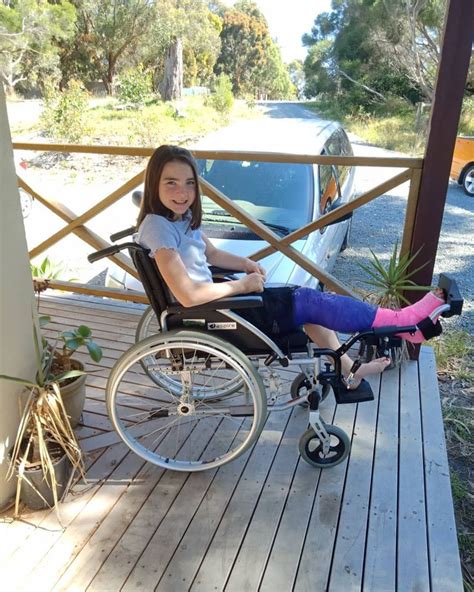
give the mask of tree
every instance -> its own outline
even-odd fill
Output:
[[[154,1],[150,0],[79,0],[79,8],[81,28],[79,32],[82,42],[82,51],[88,55],[98,74],[102,80],[108,94],[113,94],[115,77],[119,63],[128,54],[137,49],[142,41],[146,40],[156,16]]]
[[[17,86],[32,87],[38,82],[51,77],[59,77],[59,60],[58,43],[72,36],[76,15],[75,7],[66,0],[58,0],[54,3],[50,3],[45,0],[17,0],[13,2],[4,2],[0,4],[0,76],[7,94],[12,94]]]
[[[219,34],[221,26],[221,19],[210,11],[204,0],[157,0],[158,17],[157,24],[160,30],[161,47],[165,47],[166,55],[162,70],[159,52],[154,53],[158,62],[157,74],[162,72],[162,79],[159,86],[161,95],[163,100],[172,100],[180,98],[183,85],[183,78],[186,77],[188,83],[209,83],[213,68],[220,50]],[[183,63],[183,56],[186,60],[186,73]]]
[[[274,100],[295,98],[296,94],[296,90],[290,78],[288,70],[282,60],[279,48],[272,40],[265,54],[265,63],[254,70],[252,77],[252,82],[258,96],[262,99],[272,99]]]
[[[305,79],[303,65],[303,61],[295,59],[288,64],[288,72],[292,83],[295,89],[297,98],[302,98],[305,85]]]
[[[440,52],[440,38],[446,0],[350,0],[333,0],[333,12],[320,14],[315,20],[311,33],[304,36],[302,41],[310,48],[305,64],[306,85],[305,94],[309,97],[321,92],[341,92],[352,105],[360,105],[369,108],[374,104],[382,102],[391,94],[407,98],[414,102],[423,97],[427,100],[431,100]]]
[[[217,74],[224,73],[228,75],[232,81],[234,94],[239,95],[249,94],[255,96],[255,72],[261,72],[267,62],[266,54],[271,43],[267,24],[263,16],[258,10],[255,4],[244,0],[235,4],[234,8],[227,11],[224,15],[221,37],[222,47],[215,69]]]

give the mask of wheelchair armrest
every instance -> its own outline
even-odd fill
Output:
[[[178,303],[168,305],[167,310],[168,314],[185,313],[197,312],[210,310],[214,311],[227,309],[231,309],[235,310],[239,309],[254,308],[262,306],[263,302],[262,297],[257,295],[247,295],[245,296],[238,296],[226,298],[223,298],[192,307],[184,307]]]
[[[237,279],[237,276],[234,274],[243,273],[233,270],[226,269],[215,266],[210,266],[209,269],[212,275],[214,281],[217,282],[233,280]]]

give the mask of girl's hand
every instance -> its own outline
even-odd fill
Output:
[[[241,278],[237,281],[240,283],[241,293],[263,292],[265,279],[261,273],[257,272],[252,272]]]
[[[259,263],[247,258],[244,270],[244,272],[248,274],[257,273],[261,275],[265,279],[266,275],[266,271],[265,270]]]

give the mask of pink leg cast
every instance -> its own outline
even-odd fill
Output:
[[[394,310],[383,308],[378,309],[372,326],[375,327],[401,325],[399,326],[415,325],[427,317],[439,306],[445,302],[443,296],[430,292],[417,302],[400,310]],[[406,333],[401,333],[396,335],[402,338],[413,343],[420,343],[426,340],[420,330],[413,335]],[[436,316],[434,323],[438,320]]]

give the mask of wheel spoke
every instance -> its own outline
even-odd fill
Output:
[[[238,350],[218,338],[197,332],[175,331],[144,340],[123,355],[112,371],[107,390],[108,406],[114,426],[129,447],[147,460],[164,467],[180,470],[199,470],[220,465],[238,456],[252,444],[258,436],[265,418],[265,397],[262,379],[250,361]],[[153,388],[147,393],[152,395],[148,400],[134,388],[121,388],[134,382],[128,377],[144,359],[153,359]],[[147,374],[151,377],[149,366]]]

